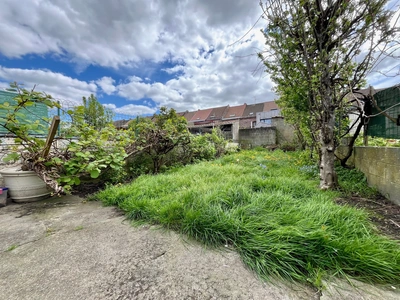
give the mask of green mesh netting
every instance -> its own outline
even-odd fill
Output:
[[[367,135],[369,136],[386,138],[393,139],[400,139],[400,126],[397,125],[396,121],[400,115],[400,85],[399,85],[383,90],[375,94],[374,98],[380,110],[373,106],[371,113],[373,115],[378,114],[379,115],[370,119],[367,129]],[[385,111],[395,122],[391,120],[383,114],[380,115],[381,111]],[[397,104],[399,105],[393,106]],[[389,109],[386,111],[384,110]]]
[[[43,130],[49,127],[48,122],[48,109],[46,105],[42,103],[37,103],[32,106],[21,110],[22,116],[17,118],[20,123],[25,124],[34,122],[38,120],[43,126],[40,126],[38,131],[29,132],[30,134],[39,135],[47,134],[47,131]],[[16,94],[9,92],[0,90],[0,103],[2,104],[5,102],[11,103],[14,101],[13,98]],[[8,112],[8,111],[4,109],[0,109],[0,119],[4,120]],[[4,127],[0,126],[0,134],[5,134],[9,133]]]

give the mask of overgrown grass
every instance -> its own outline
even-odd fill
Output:
[[[288,154],[278,151],[274,152],[258,151],[245,151],[224,157],[218,160],[184,167],[156,176],[141,176],[131,184],[118,187],[110,187],[94,196],[108,205],[116,205],[123,209],[131,219],[146,221],[173,229],[212,246],[229,245],[238,251],[246,264],[264,278],[272,276],[309,283],[319,287],[323,278],[328,275],[352,277],[369,282],[397,285],[400,283],[400,249],[398,243],[378,234],[374,226],[370,223],[366,212],[347,206],[338,206],[333,200],[340,193],[329,191],[322,192],[318,188],[318,181],[303,170],[301,154]],[[339,174],[342,182],[350,186],[357,183],[357,188],[369,191],[366,183],[356,176],[345,176]]]

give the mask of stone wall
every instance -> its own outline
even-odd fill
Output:
[[[400,205],[400,148],[380,147],[355,147],[354,151],[354,160],[356,168],[363,172],[366,176],[369,184],[376,187],[384,196],[394,203]]]
[[[276,136],[276,127],[266,127],[262,128],[255,128],[239,129],[239,142],[242,148],[250,148],[258,146],[276,145],[277,141]]]

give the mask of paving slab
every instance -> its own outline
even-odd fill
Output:
[[[400,299],[398,291],[390,287],[384,288],[361,284],[356,288],[341,281],[333,281],[326,284],[326,289],[320,294],[310,287],[278,282],[266,282],[261,280],[245,267],[237,254],[226,249],[215,250],[206,248],[171,231],[157,229],[153,226],[132,226],[118,209],[111,207],[104,207],[98,202],[88,202],[81,198],[73,196],[64,196],[27,204],[13,204],[0,209],[0,299],[181,299],[309,299],[384,299],[391,300]]]

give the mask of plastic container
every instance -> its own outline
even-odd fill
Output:
[[[8,205],[7,204],[8,188],[4,187],[0,187],[0,207]]]

